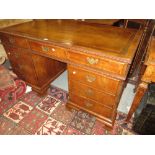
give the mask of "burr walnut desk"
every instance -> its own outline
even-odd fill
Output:
[[[124,29],[111,26],[106,26],[98,27],[94,25],[84,24],[86,23],[73,20],[36,20],[34,21],[13,26],[0,30],[0,37],[6,51],[15,73],[22,79],[26,81],[28,85],[32,86],[32,89],[42,95],[47,91],[51,82],[65,70],[68,69],[69,93],[69,98],[67,106],[71,108],[81,109],[95,116],[107,126],[112,127],[116,118],[117,108],[123,89],[124,83],[134,56],[142,33],[140,30]]]

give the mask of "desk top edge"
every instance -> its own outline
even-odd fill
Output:
[[[12,35],[24,37],[33,40],[35,40],[50,43],[54,43],[61,46],[68,48],[72,50],[79,50],[87,52],[92,51],[95,53],[100,54],[103,56],[122,61],[122,62],[131,63],[135,51],[129,50],[130,46],[133,41],[136,42],[140,39],[141,33],[142,32],[131,29],[125,29],[112,26],[108,26],[106,25],[102,27],[98,27],[93,25],[89,25],[84,23],[72,20],[66,20],[61,22],[65,24],[70,28],[72,28],[74,32],[77,28],[81,35],[81,37],[83,32],[86,36],[88,35],[88,37],[86,41],[89,41],[89,46],[92,40],[90,38],[89,40],[89,35],[95,37],[94,38],[94,39],[99,38],[104,40],[102,41],[107,41],[107,42],[111,39],[112,41],[115,40],[111,37],[116,37],[115,36],[119,37],[119,31],[122,35],[118,43],[125,37],[123,35],[126,35],[129,39],[125,41],[128,43],[129,48],[123,47],[126,51],[121,53],[115,53],[115,48],[107,49],[104,52],[104,48],[98,40],[94,40],[97,42],[96,43],[95,45],[99,44],[102,48],[102,50],[93,48],[93,45],[89,47],[80,45],[81,42],[76,42],[80,44],[79,45],[73,42],[73,44],[72,45],[68,45],[58,41],[50,39],[47,41],[45,41],[39,37],[35,34],[29,33],[29,31],[31,27],[28,28],[28,26],[33,25],[35,22],[36,25],[34,26],[38,26],[40,22],[40,20],[36,21],[33,21],[12,26],[6,28],[0,29],[0,33],[4,33]],[[49,26],[51,26],[56,25],[53,29],[57,26],[60,26],[55,24],[55,23],[59,20],[41,20],[41,24],[45,24],[46,29],[49,23],[52,24],[50,23],[54,24]],[[106,34],[110,33],[109,35],[111,38],[110,39],[104,35],[105,36],[100,36],[102,35],[98,34],[102,32]],[[78,37],[77,33],[71,33],[71,30],[69,33],[70,36],[68,38],[73,36],[74,38],[74,34],[75,34],[78,39],[80,40]],[[138,43],[134,43],[133,45],[132,43],[132,49],[136,50],[137,44]],[[85,30],[85,28],[90,28],[90,31],[94,34],[89,34],[89,30]],[[55,35],[60,35],[60,33],[55,33]],[[24,29],[25,26],[25,30],[21,31],[18,30],[23,29]],[[35,28],[33,32],[37,31]],[[96,38],[95,36],[95,31],[97,36]],[[66,35],[67,31],[63,34]],[[71,26],[75,26],[77,27],[75,28]],[[88,31],[88,33],[83,31]],[[44,35],[45,33],[47,31],[44,31]],[[114,50],[114,52],[109,50]],[[117,40],[120,38],[116,39]]]

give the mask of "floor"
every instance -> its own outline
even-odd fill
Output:
[[[126,118],[126,114],[119,112],[117,113],[116,120],[114,124],[113,129],[107,130],[104,125],[93,116],[83,111],[74,109],[70,110],[67,109],[66,105],[68,98],[68,94],[66,91],[52,85],[48,91],[46,96],[40,98],[33,90],[23,95],[19,100],[15,102],[7,99],[3,102],[1,102],[0,111],[0,135],[133,135],[137,134],[132,129],[133,123],[133,119],[128,123],[125,122]]]

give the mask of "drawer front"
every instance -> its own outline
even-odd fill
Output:
[[[102,75],[97,74],[93,72],[87,71],[83,69],[80,69],[76,67],[70,65],[68,66],[69,76],[69,80],[78,81],[87,85],[93,87],[97,89],[99,89],[105,92],[113,95],[117,95],[119,92],[119,88],[122,87],[122,81],[115,79],[110,78]]]
[[[29,46],[27,40],[25,38],[14,36],[2,34],[1,36],[0,34],[0,36],[2,43],[7,44],[15,45],[19,47],[25,48],[29,48]]]
[[[91,110],[93,113],[97,113],[95,114],[100,115],[109,119],[112,119],[113,114],[113,110],[104,106],[103,105],[93,101],[94,100],[90,100],[79,96],[72,93],[70,93],[69,96],[69,100],[75,104],[76,104],[82,108],[83,109],[90,112]]]
[[[109,59],[101,58],[93,55],[87,54],[83,54],[83,53],[81,54],[72,52],[68,52],[68,58],[71,62],[78,63],[94,68],[110,72],[118,75],[124,77],[126,76],[127,70],[128,65],[124,63],[119,62]]]
[[[88,86],[87,85],[76,82],[73,82],[71,79],[69,82],[69,86],[70,86],[69,90],[71,93],[78,94],[80,96],[87,97],[85,98],[91,99],[95,101],[100,103],[101,104],[105,105],[105,106],[110,108],[114,108],[116,104],[116,97],[112,95],[107,94],[103,92]]]
[[[66,59],[66,50],[63,48],[62,48],[55,46],[43,43],[36,42],[30,41],[29,40],[30,48],[34,51],[36,51],[41,53],[44,54],[51,56],[52,56],[62,59]]]

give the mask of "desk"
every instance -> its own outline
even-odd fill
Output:
[[[146,68],[144,73],[141,79],[141,80],[140,84],[139,84],[133,101],[127,117],[127,121],[126,119],[127,123],[131,118],[134,112],[135,112],[139,105],[144,95],[147,90],[148,86],[149,83],[154,82],[155,82],[155,37],[152,37],[150,43],[149,47],[145,61]]]
[[[123,89],[126,78],[142,34],[141,30],[126,29],[110,26],[104,26],[100,27],[73,20],[36,20],[34,21],[10,27],[0,30],[0,37],[6,51],[15,73],[22,79],[26,81],[28,85],[32,86],[32,89],[42,95],[47,91],[51,82],[65,70],[68,69],[69,93],[69,99],[67,105],[67,107],[79,109],[83,110],[95,116],[99,120],[103,122],[106,126],[111,127],[113,126],[117,112],[117,108]]]

